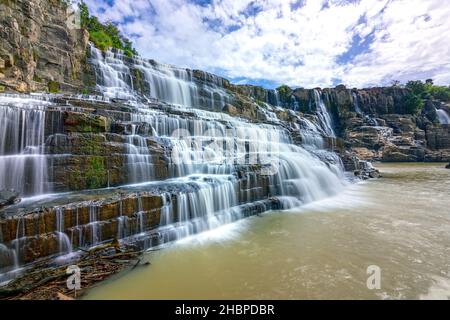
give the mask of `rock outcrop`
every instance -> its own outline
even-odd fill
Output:
[[[20,194],[17,192],[13,190],[0,190],[0,209],[9,205],[12,205],[20,201],[20,197],[19,199]]]
[[[56,92],[60,91],[71,92],[80,92],[83,88],[83,78],[86,55],[86,49],[89,37],[87,31],[77,28],[74,15],[65,1],[55,0],[5,0],[0,2],[0,35],[1,39],[0,46],[0,85],[3,91],[31,92],[36,91]]]
[[[450,161],[450,125],[440,123],[436,111],[440,109],[450,114],[450,107],[441,101],[433,100],[426,100],[423,110],[417,115],[408,114],[405,99],[408,93],[408,89],[397,87],[387,87],[360,89],[348,89],[342,85],[334,88],[318,89],[296,89],[284,96],[273,90],[264,90],[258,87],[246,86],[230,86],[233,91],[242,92],[256,100],[260,100],[289,109],[299,111],[305,114],[314,114],[317,110],[317,93],[321,97],[332,116],[333,124],[338,137],[342,139],[346,149],[350,151],[355,155],[364,160],[379,160],[388,162],[443,161]]]

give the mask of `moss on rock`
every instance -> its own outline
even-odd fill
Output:
[[[99,156],[93,156],[88,159],[86,171],[86,188],[90,189],[94,189],[108,186],[107,185],[107,171],[104,164],[104,158]]]
[[[58,93],[60,89],[60,84],[58,82],[51,80],[48,83],[48,91],[51,93]]]

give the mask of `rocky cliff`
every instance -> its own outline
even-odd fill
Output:
[[[360,89],[347,89],[343,84],[334,88],[318,89],[294,89],[283,94],[275,90],[266,90],[260,87],[248,86],[230,86],[233,90],[258,101],[264,101],[273,105],[300,112],[305,115],[316,112],[319,100],[315,96],[315,92],[320,94],[322,100],[331,114],[335,131],[348,152],[362,159],[401,162],[414,161],[450,161],[450,125],[446,122],[440,123],[438,112],[450,115],[450,104],[442,101],[427,99],[424,108],[417,114],[409,114],[405,101],[408,94],[408,89],[400,87],[387,87]]]
[[[47,91],[52,92],[63,91],[80,92],[83,87],[83,68],[85,60],[88,35],[86,31],[76,27],[75,16],[65,2],[60,0],[1,0],[0,5],[0,87],[2,91],[13,90],[19,92]]]

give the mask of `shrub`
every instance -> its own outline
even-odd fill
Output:
[[[90,32],[90,39],[94,44],[97,48],[103,51],[107,51],[108,49],[112,47],[113,43],[111,38],[104,31],[100,30],[101,31],[94,31]]]

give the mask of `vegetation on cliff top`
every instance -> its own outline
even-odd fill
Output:
[[[425,83],[419,80],[417,81],[410,81],[406,83],[406,88],[410,89],[413,94],[423,99],[436,99],[444,101],[450,101],[450,87],[442,86],[438,86],[434,85],[432,79],[427,79]]]
[[[120,32],[116,25],[111,22],[104,24],[101,23],[96,16],[90,15],[87,5],[82,0],[79,4],[81,27],[87,29],[89,33],[89,37],[96,47],[103,51],[106,51],[111,48],[121,49],[125,55],[131,57],[138,54],[137,52],[133,47],[131,41],[124,37]]]
[[[409,93],[405,97],[404,101],[407,113],[416,114],[423,108],[424,104],[424,99],[437,99],[443,101],[450,101],[450,87],[440,86],[433,85],[433,79],[428,79],[424,82],[419,80],[415,81],[408,81],[405,86],[405,88],[409,89]]]
[[[288,86],[284,84],[276,88],[276,89],[280,95],[283,99],[287,99],[292,93],[293,90]]]

